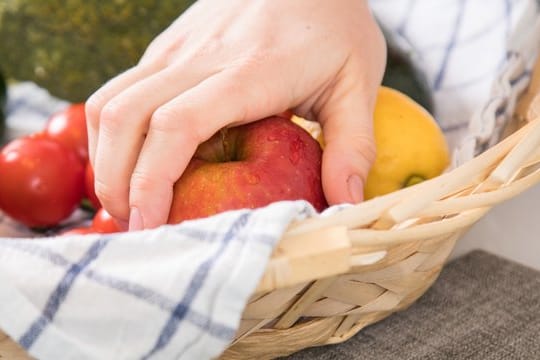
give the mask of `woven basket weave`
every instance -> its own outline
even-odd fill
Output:
[[[293,224],[286,232],[274,253],[263,278],[244,311],[243,318],[235,340],[223,355],[223,359],[268,359],[289,354],[307,347],[338,343],[346,340],[363,328],[409,306],[423,294],[437,278],[457,239],[494,206],[513,197],[540,182],[540,65],[537,66],[529,87],[516,108],[515,120],[506,130],[510,135],[489,150],[449,172],[429,181],[360,204],[324,218],[309,219]]]
[[[459,237],[494,206],[513,197],[540,182],[540,65],[539,61],[528,88],[517,105],[513,123],[505,129],[508,136],[490,149],[439,177],[387,195],[373,199],[322,218],[308,219],[292,224],[281,239],[256,290],[244,311],[241,323],[235,339],[221,357],[225,359],[269,359],[289,354],[308,347],[338,343],[346,340],[365,327],[409,306],[427,290],[438,276]],[[0,358],[13,359],[27,359],[25,352],[0,331]]]

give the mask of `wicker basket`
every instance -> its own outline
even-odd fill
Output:
[[[506,130],[510,135],[489,150],[449,172],[419,185],[370,200],[325,218],[309,219],[294,224],[287,230],[275,251],[264,276],[246,308],[235,340],[223,355],[223,359],[269,359],[289,354],[307,347],[343,342],[365,327],[409,306],[427,290],[438,276],[459,237],[494,206],[513,197],[540,182],[540,61],[528,89],[517,106],[514,121]]]
[[[510,135],[495,146],[468,162],[443,175],[415,186],[373,199],[323,218],[308,219],[291,225],[284,235],[274,253],[256,291],[246,307],[235,339],[221,357],[225,359],[269,359],[289,354],[308,347],[344,342],[363,328],[409,306],[423,294],[436,279],[459,237],[495,205],[509,199],[540,182],[540,67],[538,65],[528,90],[521,98]],[[21,348],[0,331],[0,358],[21,359],[29,358]]]
[[[292,224],[281,239],[256,290],[245,309],[236,338],[221,357],[225,359],[269,359],[289,354],[305,348],[343,342],[365,327],[409,306],[423,294],[437,278],[459,237],[494,206],[526,190],[540,181],[540,61],[528,87],[517,106],[514,124],[506,127],[507,138],[475,158],[436,178],[337,212],[324,218],[308,219]],[[0,331],[0,358],[13,359],[27,359],[28,355]]]

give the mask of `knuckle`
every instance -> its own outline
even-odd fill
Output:
[[[242,59],[241,64],[242,69],[247,72],[256,73],[260,72],[262,68],[264,68],[266,64],[270,63],[270,60],[275,57],[271,52],[271,50],[264,48],[256,48],[250,52]]]
[[[197,119],[196,110],[187,105],[179,106],[166,105],[159,108],[154,112],[150,121],[150,131],[164,132],[169,133],[174,132],[182,142],[195,146],[204,140],[199,131],[200,126],[196,125]]]
[[[150,173],[140,170],[136,170],[132,175],[130,183],[130,203],[137,202],[138,199],[144,199],[156,194],[162,194],[164,189],[172,189],[175,180],[169,178],[169,176],[165,173],[161,176],[156,176],[154,171]]]
[[[150,126],[153,130],[166,132],[171,131],[176,131],[180,129],[182,120],[185,116],[185,114],[180,115],[179,111],[171,106],[165,105],[155,110],[151,118],[150,122]]]
[[[91,124],[96,126],[99,121],[100,116],[103,107],[106,102],[105,97],[101,91],[98,91],[90,96],[85,103],[85,112],[87,120]]]
[[[195,50],[193,56],[195,59],[213,57],[217,56],[225,48],[224,41],[221,34],[216,34],[212,36],[205,42]]]
[[[103,207],[105,207],[110,214],[121,219],[127,219],[129,212],[127,205],[127,197],[122,196],[123,192],[117,191],[109,186],[108,186],[102,181],[95,179],[95,192]]]
[[[125,109],[127,108],[122,102],[113,99],[104,105],[101,111],[100,118],[100,122],[107,127],[113,129],[119,126],[120,123],[122,122],[123,116],[126,112]]]
[[[355,151],[359,154],[361,160],[368,165],[372,165],[375,160],[377,152],[375,141],[373,137],[367,134],[357,135],[354,141]]]
[[[146,193],[150,192],[155,186],[156,178],[148,175],[144,172],[140,171],[135,171],[132,175],[130,185],[131,192],[137,193]]]

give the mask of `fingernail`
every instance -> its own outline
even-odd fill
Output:
[[[363,199],[363,182],[361,178],[357,175],[352,175],[347,179],[349,193],[353,203],[358,203],[362,201]]]
[[[136,207],[131,207],[130,211],[129,222],[129,231],[134,231],[143,230],[144,226],[143,219],[138,208]]]

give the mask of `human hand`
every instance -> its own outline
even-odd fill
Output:
[[[251,122],[290,109],[300,116],[321,122],[326,145],[322,167],[323,188],[329,204],[361,201],[365,179],[375,156],[372,123],[372,112],[385,65],[385,50],[384,39],[364,0],[199,0],[151,43],[138,64],[110,81],[89,98],[86,104],[89,138],[89,155],[95,171],[96,192],[106,210],[120,220],[129,220],[130,230],[156,227],[166,222],[172,199],[172,187],[184,170],[199,144],[223,127]]]

